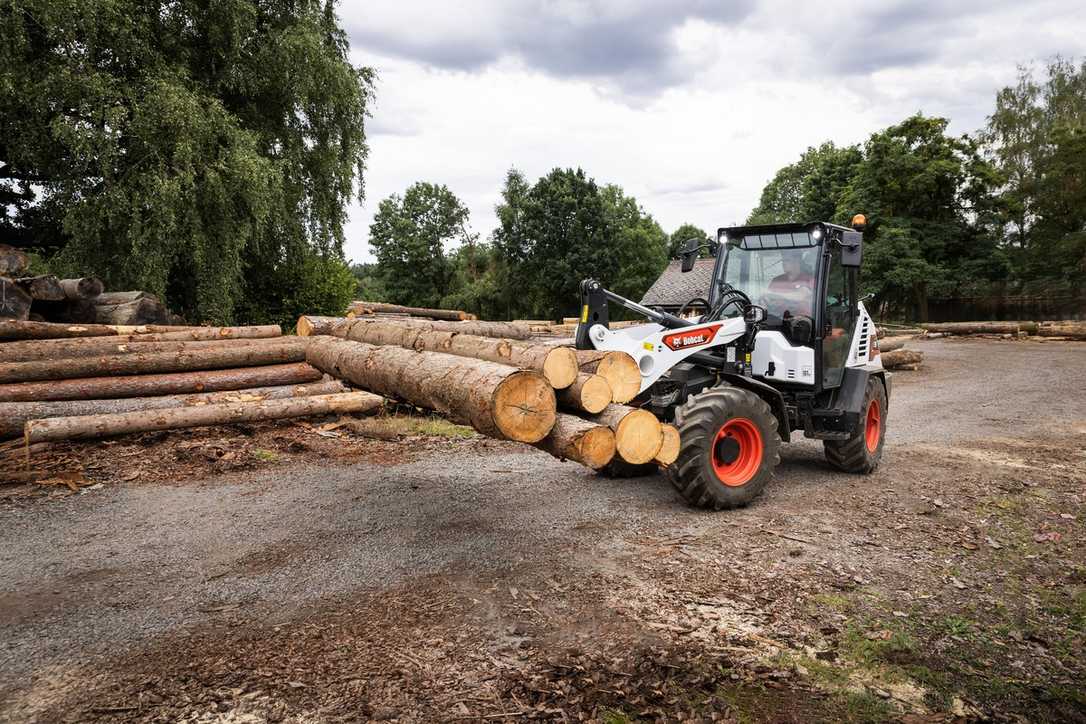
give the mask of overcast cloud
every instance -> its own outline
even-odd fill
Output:
[[[845,2],[795,3],[773,0],[640,2],[636,0],[564,1],[471,0],[461,3],[404,1],[341,4],[339,11],[351,40],[353,62],[377,68],[379,79],[368,132],[371,149],[364,204],[352,207],[346,252],[356,262],[373,259],[365,239],[378,201],[420,180],[445,184],[470,207],[472,228],[486,237],[496,223],[493,209],[507,168],[518,167],[533,181],[555,167],[581,166],[600,183],[617,182],[670,232],[688,220],[709,230],[743,221],[772,173],[811,146],[829,139],[839,144],[861,143],[870,133],[918,111],[951,118],[953,132],[971,132],[982,126],[999,88],[1014,81],[1017,64],[1086,55],[1086,15],[1080,0],[915,2]]]

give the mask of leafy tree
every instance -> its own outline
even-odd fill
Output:
[[[818,220],[833,221],[839,218],[840,200],[862,158],[861,150],[855,146],[840,148],[827,141],[817,148],[808,148],[795,163],[780,169],[762,191],[759,204],[750,214],[747,224],[758,224],[801,222]]]
[[[524,220],[524,212],[531,186],[520,171],[514,168],[508,170],[501,194],[502,200],[495,208],[498,224],[492,235],[492,242],[494,253],[494,270],[499,290],[504,319],[512,319],[522,315],[532,316],[535,310],[531,298],[524,293],[531,281],[527,276],[525,264],[531,249],[531,243],[528,237]]]
[[[1,9],[0,38],[0,240],[44,252],[54,270],[98,274],[113,288],[141,288],[165,295],[171,307],[198,321],[263,321],[299,303],[333,303],[330,289],[303,289],[320,279],[309,272],[318,268],[343,278],[342,244],[346,202],[357,192],[367,152],[363,123],[372,90],[373,71],[349,64],[347,39],[336,19],[333,2],[237,1],[216,3],[139,3],[134,0],[82,3],[29,0]],[[307,311],[341,311],[327,306]]]
[[[350,268],[356,282],[354,293],[354,299],[370,301],[384,302],[388,301],[388,293],[381,278],[377,265],[372,263],[353,264]]]
[[[464,310],[475,314],[484,319],[500,319],[506,316],[508,291],[503,285],[497,251],[490,244],[464,244],[451,255],[451,275],[450,290],[442,300],[442,307]]]
[[[689,223],[684,223],[670,235],[669,240],[667,254],[667,259],[677,259],[687,241],[693,238],[701,240],[708,238],[708,234],[699,227]],[[701,252],[702,257],[708,255],[708,249]]]
[[[413,306],[437,307],[449,289],[450,271],[445,251],[446,243],[465,238],[469,211],[446,186],[417,181],[401,196],[393,194],[380,203],[371,226],[369,243],[377,259],[380,279],[391,302]]]
[[[645,212],[634,198],[626,196],[620,186],[608,184],[601,191],[607,227],[614,236],[610,243],[618,260],[619,267],[615,278],[601,280],[619,295],[638,300],[657,278],[667,264],[667,253],[669,238],[657,222]]]

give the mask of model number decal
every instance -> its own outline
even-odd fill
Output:
[[[715,337],[722,324],[716,324],[711,326],[678,332],[667,335],[662,339],[663,343],[673,350],[677,351],[710,343]]]

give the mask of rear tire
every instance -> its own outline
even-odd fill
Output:
[[[676,411],[675,422],[680,431],[681,445],[678,459],[666,469],[666,476],[682,497],[691,505],[718,510],[744,507],[762,493],[779,461],[780,438],[777,430],[778,422],[769,405],[753,392],[721,384],[693,397]]]
[[[885,388],[881,380],[876,377],[869,377],[861,417],[856,429],[848,440],[824,440],[824,448],[826,459],[835,467],[845,472],[860,474],[867,474],[876,470],[881,460],[885,434],[888,405]]]

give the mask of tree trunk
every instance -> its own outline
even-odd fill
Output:
[[[261,344],[233,345],[215,345],[206,349],[151,353],[135,352],[123,354],[0,364],[0,383],[79,378],[94,375],[116,375],[172,372],[243,367],[304,361],[309,340],[295,337],[287,337]]]
[[[27,255],[20,250],[6,245],[0,244],[0,276],[16,276],[24,272],[29,263]]]
[[[475,316],[459,310],[450,310],[431,308],[420,308],[383,303],[360,301],[355,301],[348,306],[348,316],[358,316],[376,313],[382,313],[405,314],[410,316],[431,318],[436,320],[455,321],[475,320]]]
[[[528,340],[532,336],[526,328],[506,322],[468,321],[461,322],[433,321],[411,318],[392,320],[385,318],[378,319],[330,317],[303,315],[298,322],[296,328],[298,336],[329,335],[336,334],[332,330],[349,323],[392,323],[435,331],[453,332],[478,336],[518,340]]]
[[[560,459],[576,461],[592,469],[601,469],[613,460],[616,449],[614,432],[609,428],[568,414],[558,414],[554,426],[549,434],[542,440],[533,445]]]
[[[612,392],[610,386],[602,376],[594,374],[580,373],[571,386],[556,393],[560,408],[592,414],[602,412],[612,400]]]
[[[887,352],[879,355],[884,368],[889,369],[901,368],[906,365],[917,365],[921,363],[923,359],[923,352],[904,349]]]
[[[15,283],[33,299],[36,300],[57,302],[65,299],[65,294],[57,277],[50,275],[42,275],[34,277],[27,277],[16,279]]]
[[[662,445],[654,460],[657,464],[665,466],[670,465],[675,462],[679,454],[681,441],[678,428],[670,424],[661,424],[662,440]]]
[[[626,462],[634,465],[647,463],[653,460],[660,451],[664,441],[660,422],[654,415],[646,410],[613,404],[599,414],[591,416],[584,416],[588,421],[607,426],[615,433],[617,455]]]
[[[130,291],[100,292],[97,298],[97,303],[108,305],[118,305],[147,299],[157,303],[161,301],[156,295],[143,291],[136,290]]]
[[[13,281],[5,277],[0,276],[0,320],[24,321],[28,319],[32,302],[32,298]]]
[[[554,425],[557,406],[553,390],[540,374],[496,363],[432,352],[418,352],[398,347],[381,347],[329,337],[319,337],[312,340],[307,353],[308,362],[320,369],[378,394],[398,398],[468,424],[483,434],[493,437],[531,443],[543,439]]]
[[[237,348],[249,345],[275,345],[284,340],[298,339],[289,337],[246,339],[224,339],[200,341],[130,341],[127,336],[74,340],[27,340],[0,344],[0,364],[5,363],[59,360],[109,355],[195,352],[228,347]]]
[[[92,299],[96,298],[101,295],[104,290],[104,285],[102,281],[95,277],[81,277],[83,278],[61,279],[59,283],[66,298],[73,301],[77,300]]]
[[[919,325],[926,331],[961,335],[974,334],[1016,334],[1021,330],[1018,322],[953,322],[951,323],[932,323]]]
[[[577,355],[581,372],[600,375],[607,381],[611,388],[614,403],[624,403],[630,401],[639,393],[641,384],[641,375],[637,364],[631,356],[623,352],[612,351],[578,350]]]
[[[306,363],[288,364],[189,372],[183,373],[103,377],[4,384],[0,385],[0,401],[36,401],[142,397],[160,395],[231,390],[270,386],[303,384],[321,379],[321,372]]]
[[[158,325],[138,325],[64,324],[7,320],[0,320],[0,340],[38,340],[129,335],[150,341],[181,340],[201,340],[231,338],[256,338],[281,336],[281,331],[278,325],[242,327],[182,327]]]
[[[337,394],[248,402],[216,404],[168,409],[73,417],[59,417],[34,420],[26,423],[24,436],[27,444],[70,439],[90,439],[142,432],[279,419],[338,413],[357,413],[371,411],[383,405],[383,398],[366,392],[350,392]]]
[[[570,387],[578,375],[577,358],[572,349],[564,347],[549,347],[447,331],[432,331],[418,326],[401,324],[397,322],[356,321],[346,324],[333,324],[329,331],[334,336],[375,345],[394,345],[419,351],[440,352],[512,366],[541,373],[556,390]]]
[[[910,336],[896,336],[892,337],[886,337],[878,341],[878,346],[881,354],[901,349],[910,340],[914,338]]]
[[[343,382],[331,380],[306,384],[265,387],[234,391],[128,398],[92,400],[0,402],[0,438],[22,435],[24,423],[31,420],[54,417],[71,417],[120,413],[226,403],[235,403],[341,393],[351,391]]]
[[[1064,337],[1079,340],[1086,340],[1086,322],[1072,322],[1074,321],[1040,325],[1038,329],[1038,335],[1045,337]]]
[[[169,314],[164,305],[155,298],[142,298],[132,301],[114,304],[102,303],[102,298],[109,295],[103,294],[96,299],[96,320],[98,324],[121,325],[165,324],[169,322]]]

